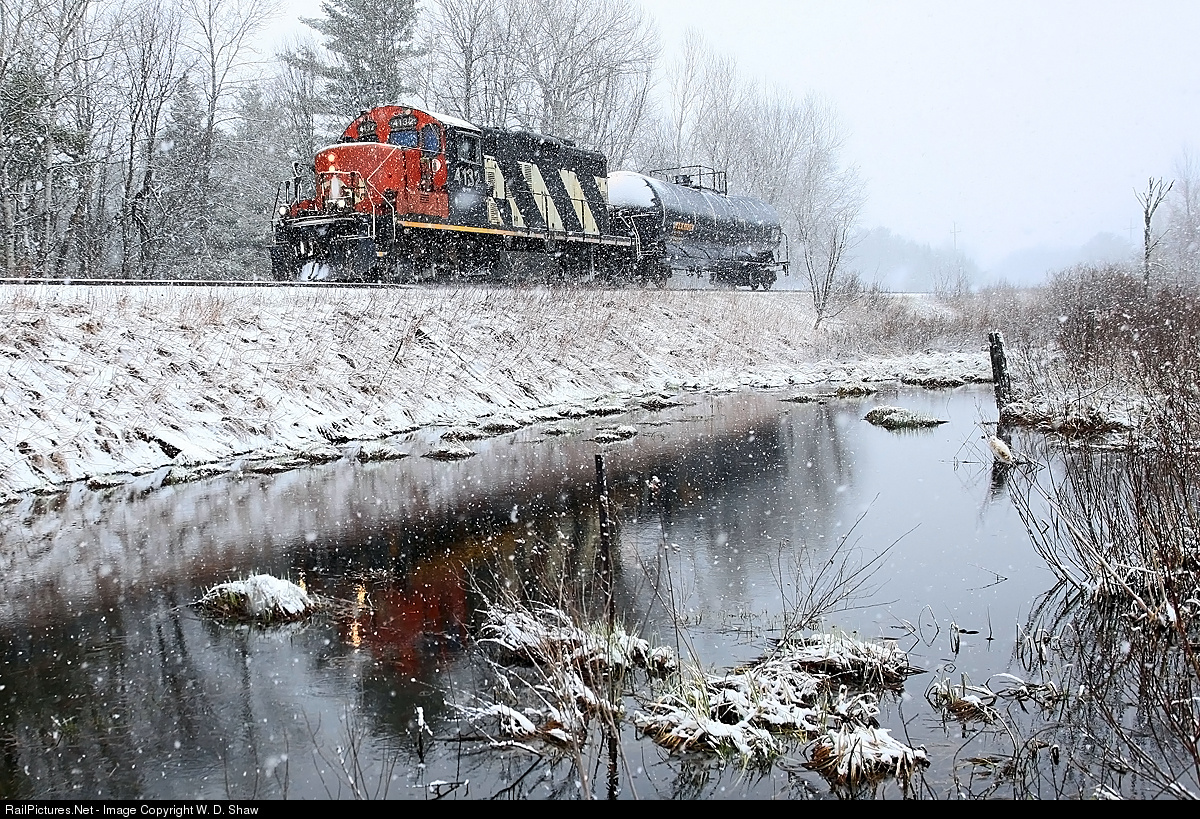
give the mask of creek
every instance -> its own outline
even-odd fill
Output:
[[[540,599],[584,594],[596,584],[595,452],[603,452],[616,516],[615,596],[622,621],[715,672],[762,656],[790,613],[812,598],[805,578],[823,578],[822,628],[854,632],[860,639],[895,640],[926,673],[910,677],[903,694],[883,698],[879,723],[930,757],[918,795],[950,797],[991,775],[962,768],[964,758],[1013,754],[1012,736],[946,721],[924,697],[936,680],[983,682],[1000,673],[1030,677],[1024,654],[1031,610],[1055,580],[1035,553],[982,434],[996,414],[989,388],[909,389],[864,398],[790,404],[773,392],[680,395],[677,407],[539,424],[468,444],[476,456],[452,463],[423,458],[441,429],[394,438],[412,457],[366,464],[350,458],[311,468],[153,488],[137,484],[96,493],[81,487],[4,507],[0,550],[7,588],[0,609],[0,798],[576,798],[581,794],[577,759],[549,748],[497,747],[465,740],[454,703],[486,700],[487,666],[473,640],[489,585],[498,581]],[[673,755],[627,728],[621,739],[622,764],[610,790],[623,798],[823,797],[831,794],[823,779],[802,767],[803,743],[764,770],[746,770],[735,761]],[[289,578],[337,603],[309,621],[266,628],[214,622],[189,605],[214,583],[261,572]],[[892,403],[947,420],[937,428],[891,433],[861,420],[869,408]],[[638,427],[630,440],[600,445],[594,434],[620,424]],[[902,788],[885,780],[874,795],[900,796]],[[839,583],[820,566],[847,566]]]

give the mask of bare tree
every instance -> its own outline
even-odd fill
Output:
[[[855,240],[858,216],[862,202],[862,184],[855,168],[844,166],[841,157],[846,137],[832,104],[812,94],[800,100],[779,89],[764,90],[742,76],[734,59],[714,53],[692,32],[685,42],[685,52],[668,73],[669,94],[640,158],[654,164],[669,156],[671,164],[705,164],[727,172],[731,191],[758,197],[774,206],[780,213],[796,261],[813,298],[818,325],[830,315],[842,297],[856,288],[857,279],[847,271],[847,254]]]
[[[1178,276],[1193,281],[1200,275],[1200,158],[1186,149],[1175,161],[1176,186],[1173,195],[1167,199],[1167,227],[1163,238],[1164,250],[1172,261]]]
[[[296,160],[306,164],[311,160],[324,136],[320,121],[325,112],[321,94],[321,76],[317,57],[318,45],[312,38],[302,36],[294,39],[286,46],[270,89],[271,95],[280,100],[287,117],[281,123],[281,140]]]
[[[438,101],[438,106],[471,122],[486,109],[487,86],[501,79],[492,72],[497,64],[496,55],[505,40],[497,36],[501,26],[501,0],[435,0],[424,35],[433,59],[426,62],[429,67],[439,66],[440,70],[427,86],[427,95]]]
[[[440,108],[481,125],[494,127],[519,126],[576,141],[585,147],[604,152],[616,167],[629,155],[646,118],[659,46],[656,29],[633,0],[435,0],[431,16],[426,19],[421,38],[431,55],[423,76],[424,95]]]
[[[680,166],[689,163],[690,138],[695,128],[703,98],[706,64],[709,57],[703,40],[697,29],[689,29],[685,34],[682,54],[670,68],[667,77],[668,95],[664,120],[664,138],[667,154],[661,164]]]
[[[95,92],[96,65],[109,41],[99,33],[90,0],[60,0],[56,2],[0,3],[0,232],[3,238],[3,263],[7,271],[40,274],[52,266],[63,267],[73,231],[82,224],[80,206],[90,194],[92,122],[87,101]]]
[[[1151,260],[1152,253],[1161,240],[1162,236],[1152,236],[1152,221],[1154,214],[1174,186],[1174,182],[1167,183],[1161,178],[1157,179],[1150,177],[1145,193],[1135,192],[1135,196],[1143,208],[1144,226],[1143,286],[1145,292],[1149,292],[1150,282]]]
[[[632,144],[632,136],[646,114],[646,100],[659,50],[658,37],[651,21],[633,0],[510,0],[508,12],[520,25],[514,27],[520,35],[512,44],[527,89],[525,110],[516,105],[510,114],[524,120],[526,125],[551,134],[572,138],[591,148],[604,151],[618,166]]]
[[[278,6],[277,0],[187,0],[184,10],[190,29],[184,44],[195,56],[195,69],[201,80],[198,84],[203,94],[205,105],[200,163],[197,173],[198,187],[206,196],[212,192],[212,171],[222,112],[229,100],[249,79],[243,72],[248,61],[252,38],[275,13]]]
[[[844,270],[846,254],[852,243],[863,199],[862,184],[856,168],[840,166],[840,154],[846,138],[832,106],[816,98],[805,100],[805,146],[792,220],[805,275],[813,298],[817,326],[829,316],[839,297],[853,291],[855,282]]]
[[[29,177],[36,166],[35,148],[30,147],[30,138],[36,139],[39,119],[43,112],[44,98],[37,58],[40,48],[32,46],[39,17],[53,4],[0,1],[0,216],[2,220],[5,272],[10,275],[25,271],[29,265],[28,259],[22,259],[22,238],[29,234],[24,225]]]
[[[128,15],[120,32],[122,45],[119,56],[120,85],[124,93],[126,125],[121,222],[122,231],[121,273],[123,277],[153,274],[157,256],[151,215],[154,209],[161,207],[156,188],[156,142],[164,121],[169,103],[186,75],[187,66],[180,55],[181,15],[178,9],[164,4],[161,0],[146,0]]]

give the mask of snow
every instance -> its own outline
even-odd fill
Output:
[[[91,479],[97,486],[149,482],[151,488],[218,473],[287,469],[340,457],[402,457],[405,453],[362,443],[436,425],[501,429],[550,417],[576,418],[613,413],[642,403],[674,402],[682,391],[897,382],[917,370],[977,381],[991,371],[983,351],[858,358],[838,345],[839,358],[826,358],[823,337],[813,333],[811,305],[804,293],[563,289],[385,289],[205,288],[7,285],[0,288],[0,501]],[[460,442],[453,455],[470,453]]]
[[[910,665],[907,654],[890,642],[882,644],[861,641],[842,633],[827,633],[779,643],[767,657],[723,675],[705,674],[694,668],[682,675],[682,687],[659,697],[632,716],[635,725],[656,742],[675,751],[696,750],[734,750],[745,757],[770,757],[779,751],[773,735],[783,733],[809,735],[825,731],[828,722],[840,727],[872,725],[879,713],[877,694],[868,691],[852,695],[845,684],[838,687],[836,698],[831,695],[833,678],[851,678],[856,685],[902,689],[905,677],[920,671]]]
[[[639,174],[625,171],[617,171],[610,174],[608,178],[608,191],[610,205],[621,207],[653,208],[654,204],[652,188],[647,178]]]
[[[423,112],[442,123],[459,129],[479,132],[480,128],[476,125],[460,118],[431,110],[420,99],[403,99],[392,104],[401,107],[412,108]]]
[[[918,766],[925,767],[929,764],[925,749],[913,749],[891,737],[890,730],[859,725],[844,725],[837,730],[828,732],[818,740],[810,752],[810,767],[823,773],[832,781],[841,785],[850,785],[884,776],[894,776],[903,780],[908,778]]]

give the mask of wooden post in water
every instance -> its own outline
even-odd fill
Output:
[[[1003,409],[1012,399],[1012,384],[1008,370],[1002,333],[994,330],[988,336],[995,395],[999,419],[997,423],[996,436],[1011,448],[1011,434],[1003,419]],[[999,494],[1005,488],[1011,464],[996,458],[992,464],[991,489],[993,494]]]
[[[1005,405],[1012,400],[1012,384],[1008,371],[1002,332],[992,331],[988,336],[995,395],[998,410],[1002,410]]]
[[[595,455],[596,469],[596,489],[600,528],[600,543],[603,583],[606,600],[609,634],[615,629],[615,601],[613,589],[613,573],[608,491],[603,456],[600,452]]]

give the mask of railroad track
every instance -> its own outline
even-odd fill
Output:
[[[376,282],[308,281],[179,279],[164,280],[134,279],[45,278],[32,277],[16,278],[0,277],[0,285],[47,286],[148,286],[171,287],[245,287],[392,289],[420,289],[432,287],[460,287],[464,286],[508,288],[515,286],[541,286],[546,283],[531,282],[514,285],[491,281],[450,281],[419,284],[381,283]],[[676,290],[716,290],[733,291],[728,287],[715,287],[706,283],[694,283],[684,280],[669,280],[665,289]],[[592,283],[579,283],[564,286],[606,290],[636,289],[635,285],[599,285]]]
[[[177,287],[207,287],[211,286],[234,287],[365,288],[410,289],[419,287],[419,285],[389,283],[368,283],[317,281],[232,280],[199,280],[177,279],[166,280],[132,279],[45,278],[0,278],[0,285],[90,286],[154,286]]]

